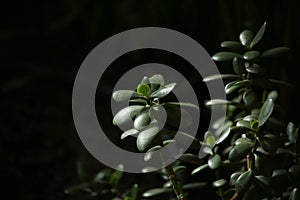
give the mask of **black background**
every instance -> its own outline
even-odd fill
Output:
[[[191,37],[197,41],[212,55],[221,50],[219,44],[224,40],[238,40],[238,34],[246,27],[256,32],[265,20],[269,23],[263,41],[257,48],[264,49],[279,46],[287,46],[291,48],[291,54],[288,58],[276,60],[268,66],[268,72],[271,77],[287,81],[295,85],[297,89],[294,92],[281,87],[279,103],[289,113],[285,117],[297,123],[299,122],[299,94],[300,83],[298,73],[299,69],[300,41],[299,23],[300,15],[297,0],[280,0],[276,1],[252,0],[213,0],[209,1],[189,0],[126,0],[120,1],[112,0],[108,1],[86,0],[48,0],[40,1],[28,0],[26,1],[11,1],[1,2],[0,11],[0,103],[0,124],[1,144],[0,148],[1,190],[0,199],[11,199],[19,197],[21,199],[66,199],[71,198],[64,195],[63,190],[79,181],[76,174],[76,164],[79,159],[92,171],[97,169],[102,165],[86,152],[77,135],[72,118],[71,100],[73,82],[81,63],[86,56],[97,44],[116,33],[133,28],[148,26],[164,27],[179,31]],[[180,64],[173,55],[157,56],[162,52],[150,52],[150,56],[138,56],[137,62],[131,57],[124,59],[125,63],[143,63],[150,62],[152,57],[158,62],[176,66]],[[222,72],[231,71],[228,65],[219,65]],[[111,72],[110,77],[117,76]],[[207,98],[204,91],[203,99]]]

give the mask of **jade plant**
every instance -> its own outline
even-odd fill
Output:
[[[223,41],[220,46],[227,50],[213,55],[212,59],[217,62],[227,62],[232,68],[233,74],[221,74],[205,77],[203,81],[208,82],[220,79],[224,80],[227,99],[213,99],[206,101],[206,106],[211,107],[219,106],[226,110],[226,116],[214,121],[212,128],[205,133],[197,133],[196,139],[189,134],[178,130],[179,123],[188,126],[194,121],[187,110],[192,109],[200,110],[196,105],[185,102],[178,102],[172,93],[177,83],[166,84],[163,75],[157,74],[150,77],[144,77],[137,87],[131,90],[118,90],[113,93],[112,98],[118,102],[127,102],[128,106],[117,112],[113,119],[113,124],[119,126],[127,123],[131,124],[132,128],[121,133],[120,137],[125,145],[129,137],[136,137],[136,150],[145,153],[144,161],[149,161],[154,152],[170,144],[177,143],[175,136],[180,135],[191,143],[189,153],[178,154],[177,161],[155,172],[161,176],[166,182],[159,187],[139,190],[137,185],[130,186],[121,192],[119,185],[122,180],[118,171],[110,171],[96,177],[88,184],[95,184],[100,176],[102,183],[106,183],[117,197],[128,200],[149,199],[196,199],[190,194],[194,189],[212,187],[215,191],[215,197],[203,197],[203,199],[219,199],[223,200],[248,199],[254,200],[263,199],[286,199],[293,200],[300,199],[300,153],[300,137],[298,137],[298,128],[291,122],[282,119],[282,115],[285,111],[279,105],[280,88],[285,87],[294,88],[291,84],[279,80],[269,79],[268,74],[268,63],[289,53],[289,49],[285,47],[278,47],[263,51],[259,51],[256,47],[263,37],[266,27],[265,22],[255,35],[251,30],[243,30],[239,36],[239,41]],[[182,171],[190,169],[193,180],[203,176],[209,170],[216,176],[197,182],[181,181]],[[199,149],[208,155],[200,159],[198,155]],[[143,172],[153,171],[150,167],[144,169]]]

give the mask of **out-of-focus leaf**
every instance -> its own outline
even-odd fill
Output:
[[[160,130],[159,128],[156,120],[153,120],[147,128],[147,129],[144,130],[138,135],[136,143],[137,143],[137,148],[142,152],[150,148],[150,147],[154,140],[156,136],[159,132]]]
[[[252,106],[258,103],[259,99],[258,96],[255,91],[251,89],[247,89],[243,94],[243,100],[247,107],[248,106]]]
[[[290,167],[288,171],[290,175],[290,180],[291,178],[292,183],[298,187],[300,187],[300,165],[294,165]]]
[[[261,56],[261,59],[272,57],[277,56],[275,57],[286,55],[290,50],[289,48],[285,47],[276,47],[278,48],[274,48],[264,51]]]
[[[123,124],[125,124],[132,121],[132,120],[144,107],[145,106],[138,105],[134,105],[122,109],[114,116],[113,120],[113,124],[119,126]]]
[[[251,184],[252,174],[253,173],[252,170],[249,170],[245,172],[238,177],[236,181],[235,187],[236,191],[240,194],[243,194],[246,190],[247,192],[247,190]]]
[[[205,182],[193,182],[195,183],[191,183],[183,185],[183,190],[192,190],[202,188],[207,186],[209,184]]]
[[[65,194],[74,194],[74,193],[84,189],[85,188],[86,188],[90,186],[90,183],[86,182],[82,183],[81,184],[69,187],[66,189],[64,191]]]
[[[159,145],[158,145],[156,146],[155,146],[151,148],[148,150],[147,151],[144,156],[144,160],[147,161],[149,161],[151,158],[154,152],[161,149],[163,147]]]
[[[255,36],[250,44],[250,48],[252,48],[260,41],[264,34],[266,26],[266,22],[264,22],[264,23]]]
[[[287,82],[278,80],[270,79],[270,81],[273,85],[280,86],[285,86],[292,89],[295,89],[295,86]]]
[[[139,189],[137,184],[134,184],[131,189],[131,200],[137,200],[138,198],[138,189]]]
[[[246,52],[243,56],[243,58],[249,61],[256,60],[259,58],[260,54],[260,52],[256,51],[250,51]]]
[[[152,97],[161,98],[166,96],[173,90],[176,85],[176,83],[173,83],[166,85],[162,87],[156,91],[151,94],[150,97]]]
[[[246,84],[249,81],[247,80],[243,80],[241,81],[234,81],[229,83],[225,86],[225,90],[226,94],[230,94],[236,91]]]
[[[218,180],[217,180],[212,183],[212,187],[217,188],[219,188],[225,185],[227,182],[225,179],[220,179]]]
[[[218,105],[227,105],[225,104],[230,105],[241,106],[241,104],[236,102],[223,99],[212,99],[214,100],[210,100],[205,103],[205,105],[209,106]]]
[[[208,168],[209,167],[208,164],[204,164],[194,169],[191,173],[193,175],[200,172],[201,171]]]
[[[272,89],[273,87],[272,83],[271,82],[271,81],[264,77],[258,76],[260,77],[254,77],[254,78],[250,80],[250,83],[256,86],[258,86],[265,89]]]
[[[177,166],[173,168],[175,174],[177,174],[181,173],[185,171],[187,167],[185,166]]]
[[[167,113],[167,121],[166,121],[169,125],[177,127],[175,126],[178,126],[180,124],[181,127],[186,127],[190,126],[193,122],[193,119],[191,115],[184,109],[177,106],[170,105],[164,104],[163,108],[164,107]]]
[[[296,128],[296,127],[292,122],[288,122],[290,123],[287,125],[286,133],[287,132],[288,137],[290,141],[290,142],[295,143],[296,143],[298,136],[298,128]]]
[[[162,105],[177,106],[183,108],[193,108],[199,110],[199,107],[194,104],[190,103],[182,102],[166,102],[168,103],[163,103]]]
[[[252,41],[253,37],[253,32],[249,30],[244,30],[244,32],[243,30],[239,36],[240,41],[242,45],[247,46],[249,46]]]
[[[190,163],[199,164],[203,162],[204,161],[197,156],[198,155],[190,154],[183,154],[179,157],[179,161],[180,159],[181,161]]]
[[[220,52],[212,56],[212,59],[216,61],[230,61],[235,57],[242,58],[242,55],[237,53],[232,52],[228,52],[224,51],[225,52]]]
[[[272,91],[268,93],[267,99],[273,99],[275,101],[276,100],[278,96],[278,92],[276,90],[272,90]]]
[[[216,154],[212,156],[208,159],[208,164],[210,168],[211,169],[213,170],[219,167],[221,163],[221,156],[217,154]]]
[[[233,122],[232,121],[229,121],[225,122],[223,129],[221,132],[220,136],[218,138],[217,137],[216,144],[218,144],[225,140],[229,135],[231,131],[231,127],[233,124]]]
[[[121,135],[121,140],[122,140],[129,136],[136,135],[140,132],[139,131],[135,129],[131,129],[126,131]]]
[[[259,125],[260,126],[264,125],[267,121],[271,115],[274,108],[274,103],[273,99],[267,99],[263,105],[261,109],[258,117]]]
[[[289,200],[299,200],[300,198],[300,192],[298,188],[294,188],[290,194]]]
[[[232,60],[233,68],[234,72],[239,75],[245,74],[246,70],[245,72],[245,66],[243,60],[240,58],[236,57]]]
[[[151,197],[162,195],[169,193],[173,192],[172,191],[172,189],[168,188],[153,188],[155,189],[146,190],[148,191],[144,192],[142,196],[146,198]]]
[[[234,74],[216,74],[218,75],[214,75],[206,77],[203,79],[203,82],[207,82],[220,79],[231,79],[236,80],[242,78],[238,75]]]

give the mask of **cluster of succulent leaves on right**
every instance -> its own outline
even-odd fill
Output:
[[[299,161],[300,141],[300,137],[298,137],[298,129],[292,122],[286,123],[282,122],[280,115],[284,111],[276,104],[278,95],[278,88],[283,87],[293,87],[289,84],[281,81],[269,79],[267,76],[267,70],[260,64],[271,59],[286,55],[290,49],[283,47],[279,47],[260,52],[255,49],[256,44],[260,41],[264,34],[266,26],[265,22],[255,36],[251,30],[243,30],[239,36],[239,41],[225,41],[220,45],[228,51],[219,52],[212,57],[214,61],[223,61],[232,62],[233,70],[236,74],[225,74],[212,76],[204,78],[203,82],[213,81],[217,79],[222,79],[226,82],[225,91],[227,95],[227,100],[221,99],[215,99],[205,102],[209,106],[224,105],[227,111],[224,126],[221,119],[214,122],[214,129],[206,132],[204,138],[204,143],[209,147],[203,150],[210,154],[207,163],[200,166],[193,170],[192,174],[196,174],[207,168],[223,173],[220,169],[230,170],[231,177],[223,178],[220,177],[211,185],[216,188],[221,199],[288,199],[292,200],[296,199],[300,199],[300,165]]]

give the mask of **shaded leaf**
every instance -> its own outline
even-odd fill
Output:
[[[276,100],[278,96],[278,92],[276,90],[272,90],[272,91],[268,93],[267,99],[273,99],[275,101]]]
[[[225,105],[223,104],[231,105],[235,105],[237,106],[242,104],[236,102],[223,99],[212,99],[214,100],[210,100],[205,103],[207,106],[216,105]]]
[[[256,60],[259,58],[260,54],[260,52],[256,51],[250,51],[246,52],[243,56],[243,58],[249,61]]]
[[[252,106],[257,104],[259,100],[258,96],[255,91],[251,89],[247,89],[243,94],[243,100],[247,107],[248,106]]]
[[[287,132],[288,137],[290,141],[290,142],[295,143],[296,143],[298,136],[298,130],[295,125],[291,122],[289,122],[287,126],[286,132]]]
[[[242,45],[247,46],[249,46],[252,41],[253,37],[253,32],[249,30],[244,30],[244,32],[243,30],[239,36],[240,41]]]
[[[199,164],[203,162],[202,159],[200,159],[197,155],[191,154],[183,154],[179,157],[179,161],[180,159],[181,161],[190,163]]]
[[[226,122],[225,123],[223,129],[219,137],[217,138],[216,143],[217,144],[218,144],[225,140],[229,135],[231,131],[231,127],[233,124],[233,122],[232,121],[228,121]]]
[[[207,168],[209,168],[208,164],[204,164],[194,169],[191,173],[193,175]]]
[[[258,117],[259,125],[260,126],[264,125],[271,115],[274,108],[274,103],[273,99],[267,99],[263,105],[260,112]]]
[[[208,166],[211,167],[209,168],[213,170],[219,167],[221,163],[221,156],[217,154],[216,154],[212,156],[208,159]]]
[[[290,49],[286,47],[276,47],[278,48],[273,48],[263,52],[261,56],[261,59],[272,57],[277,56],[275,57],[286,55],[289,51]]]
[[[177,174],[181,173],[186,170],[187,167],[185,166],[177,166],[173,168],[175,174]]]
[[[243,60],[240,58],[236,57],[232,60],[233,68],[234,72],[239,75],[244,74],[245,74],[245,66]]]
[[[298,188],[294,188],[290,194],[289,200],[299,200],[300,198],[300,192]]]
[[[216,61],[230,61],[235,57],[236,57],[242,58],[242,55],[237,53],[232,52],[228,52],[224,51],[225,52],[220,52],[212,56],[212,59]]]
[[[251,72],[249,73],[260,75],[264,75],[265,73],[265,69],[256,64],[252,64],[254,65],[246,65],[246,71]]]
[[[182,102],[166,102],[168,103],[163,103],[162,105],[177,106],[181,108],[187,107],[188,108],[193,108],[199,110],[199,107],[194,104],[190,103]]]
[[[246,190],[247,192],[247,190],[251,184],[252,174],[253,173],[252,170],[249,170],[245,172],[238,177],[236,181],[235,187],[236,191],[240,194],[243,194]]]
[[[237,178],[244,172],[233,172],[235,173],[231,174],[229,181],[229,184],[233,186],[234,185],[235,185]]]
[[[252,48],[260,41],[264,34],[266,26],[266,22],[264,22],[264,23],[255,36],[250,44],[251,49]]]
[[[227,182],[225,179],[220,179],[218,180],[217,180],[212,183],[212,187],[217,188],[219,188],[225,185]]]
[[[121,126],[119,125],[125,124],[132,121],[132,120],[144,107],[145,106],[138,105],[134,105],[122,109],[114,116],[113,120],[113,124],[116,125]]]
[[[172,191],[172,189],[168,188],[153,188],[155,189],[146,190],[148,191],[144,192],[142,196],[146,198],[148,197],[152,197],[166,194],[167,193],[171,193]]]
[[[149,108],[146,108],[143,112],[138,115],[137,116],[134,121],[134,125],[133,123],[135,129],[140,130],[144,129],[148,124],[149,126],[150,121],[149,110]]]
[[[205,182],[193,182],[195,183],[191,183],[183,185],[183,190],[189,190],[198,189],[204,187],[206,187],[208,184]]]
[[[150,147],[156,136],[159,132],[160,130],[159,128],[156,120],[153,120],[147,128],[147,129],[144,130],[138,135],[136,143],[137,143],[137,148],[142,152],[150,148]]]
[[[224,41],[221,43],[221,47],[227,48],[235,50],[240,49],[244,48],[243,47],[240,42],[234,41]]]
[[[158,145],[156,146],[155,146],[151,148],[148,150],[147,151],[144,156],[144,160],[146,161],[150,160],[154,152],[161,149],[163,147],[159,145]]]

